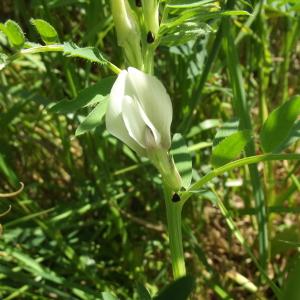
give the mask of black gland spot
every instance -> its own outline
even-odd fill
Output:
[[[172,202],[179,202],[180,200],[180,196],[176,193],[174,193],[172,197]]]
[[[137,7],[142,7],[142,0],[136,0],[135,2]]]
[[[151,44],[152,43],[153,43],[155,39],[154,35],[150,30],[147,35],[147,43]]]

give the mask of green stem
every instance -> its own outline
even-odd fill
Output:
[[[166,210],[168,227],[169,241],[171,255],[173,275],[174,279],[177,279],[186,275],[186,271],[184,257],[182,238],[181,217],[182,205],[181,201],[179,202],[172,202],[172,193],[170,189],[164,184],[165,200]]]
[[[144,70],[146,73],[153,74],[154,64],[154,49],[150,46],[148,46],[145,52],[144,65]]]
[[[12,62],[20,57],[25,56],[29,54],[34,54],[48,52],[64,52],[64,45],[62,44],[51,44],[53,45],[37,46],[27,49],[23,49],[13,55],[9,57],[8,61],[4,64],[0,66],[0,70],[2,69]],[[117,74],[119,74],[122,70],[110,62],[106,60],[106,66],[113,72]]]
[[[51,44],[53,45],[37,46],[31,48],[25,49],[20,50],[18,53],[14,54],[11,58],[23,56],[29,54],[33,54],[45,52],[63,52],[64,50],[64,45],[60,44]]]
[[[180,202],[184,203],[196,192],[203,187],[203,186],[214,178],[225,173],[226,172],[230,171],[235,168],[251,164],[256,164],[260,162],[266,161],[279,160],[300,160],[300,154],[294,153],[292,154],[265,154],[254,156],[246,157],[229,163],[225,165],[215,169],[211,171],[204,176],[198,181],[191,185],[189,189],[181,194],[181,200]]]
[[[108,61],[107,62],[107,66],[110,70],[116,74],[119,74],[122,70],[112,63]]]

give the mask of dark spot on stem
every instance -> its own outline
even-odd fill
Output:
[[[155,39],[154,35],[150,30],[147,35],[147,43],[151,44],[152,43],[153,43]]]
[[[180,200],[180,196],[176,193],[174,193],[172,197],[172,202],[179,202]]]
[[[137,7],[142,7],[142,0],[136,0],[135,2]]]

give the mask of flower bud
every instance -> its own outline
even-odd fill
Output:
[[[143,64],[140,42],[141,40],[141,35],[138,22],[136,16],[134,12],[131,8],[127,0],[111,0],[111,6],[113,17],[114,22],[117,34],[118,44],[120,46],[124,49],[124,52],[129,65],[135,66],[140,68]]]
[[[154,40],[157,36],[157,34],[159,30],[159,5],[158,0],[143,0],[142,3],[144,18],[147,32],[149,32],[154,36]]]

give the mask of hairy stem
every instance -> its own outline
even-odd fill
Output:
[[[31,54],[43,53],[48,52],[64,52],[64,45],[62,44],[51,44],[53,45],[36,46],[31,48],[25,49],[23,49],[13,55],[9,57],[8,61],[4,64],[0,64],[0,70],[2,69],[12,62],[20,57],[25,56]],[[113,72],[117,74],[121,73],[121,69],[120,69],[112,63],[108,61],[106,61],[106,66]]]

